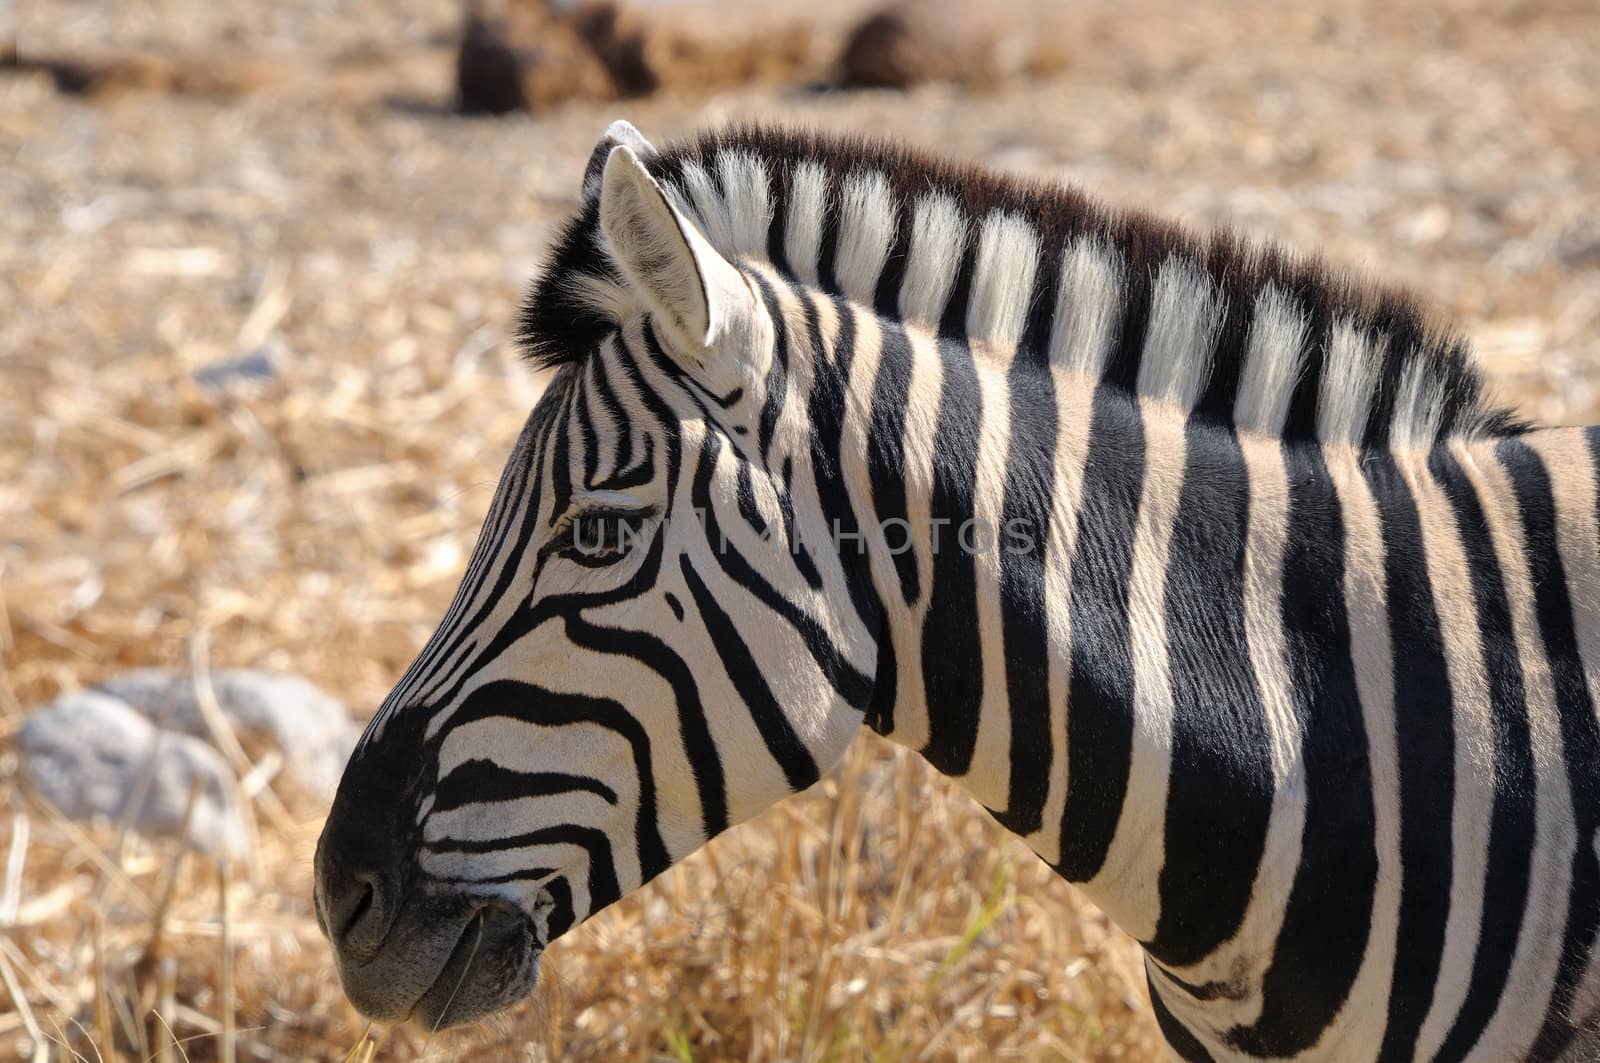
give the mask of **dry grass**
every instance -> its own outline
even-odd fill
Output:
[[[20,11],[23,49],[58,55],[221,47],[307,63],[360,62],[379,83],[360,95],[301,85],[297,95],[214,100],[131,92],[94,103],[60,97],[45,77],[0,77],[0,480],[0,734],[14,731],[26,707],[133,665],[213,663],[293,670],[368,711],[426,637],[453,589],[504,456],[538,390],[506,339],[527,273],[575,194],[583,159],[613,110],[578,106],[535,122],[447,118],[457,4],[155,2],[128,6],[61,0]],[[12,784],[0,788],[0,1043],[25,1058],[32,1043],[69,1044],[86,1057],[222,1058],[230,1023],[236,1059],[557,1056],[579,1059],[1151,1058],[1156,1048],[1126,941],[944,781],[873,741],[816,790],[743,827],[558,943],[536,1000],[489,1029],[431,1039],[416,1030],[367,1031],[341,998],[309,910],[309,862],[322,809],[270,789],[253,805],[261,844],[254,865],[228,870],[134,838],[63,824]],[[1059,79],[972,95],[941,85],[901,94],[665,96],[627,109],[651,136],[669,137],[710,121],[757,116],[892,131],[952,153],[1027,172],[1065,175],[1116,201],[1152,205],[1200,224],[1224,219],[1423,289],[1480,341],[1499,391],[1545,421],[1596,419],[1600,360],[1600,24],[1588,3],[1180,4],[1071,6],[1072,64]],[[262,345],[279,352],[276,379],[214,396],[193,381],[193,370]],[[779,16],[803,12],[841,32],[865,5],[787,0]]]
[[[177,1039],[190,1059],[226,1058],[230,1038],[238,1058],[339,1058],[376,1042],[378,1058],[500,1058],[888,1059],[950,1058],[986,1044],[998,1058],[1143,1059],[1154,1050],[1132,946],[1018,844],[914,759],[866,742],[816,792],[774,810],[718,841],[650,888],[594,918],[547,958],[542,986],[529,1003],[482,1029],[432,1036],[415,1029],[371,1031],[340,998],[307,904],[308,870],[317,821],[264,830],[257,868],[232,869],[162,847],[72,827],[15,790],[5,811],[23,899],[0,941],[0,970],[14,1005],[0,1035],[21,1045],[36,1035],[84,1054],[153,1059]]]

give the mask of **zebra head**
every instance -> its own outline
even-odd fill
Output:
[[[846,394],[822,357],[816,313],[770,275],[736,262],[740,205],[723,202],[713,225],[698,191],[652,173],[653,147],[620,122],[600,141],[585,177],[583,209],[568,236],[587,227],[583,263],[556,261],[535,293],[528,313],[558,317],[577,306],[601,327],[570,329],[571,349],[541,354],[559,367],[514,447],[462,584],[442,624],[375,716],[348,766],[316,852],[316,909],[348,996],[369,1017],[438,1026],[466,1022],[514,1003],[532,989],[541,952],[559,934],[653,877],[733,823],[812,783],[844,753],[872,697],[879,618],[862,556],[837,534],[851,503],[836,449]],[[832,429],[811,422],[824,393]],[[833,450],[816,442],[831,429]]]

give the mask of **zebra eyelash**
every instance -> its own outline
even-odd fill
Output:
[[[555,531],[545,548],[545,553],[563,558],[588,567],[600,567],[614,563],[626,557],[646,535],[647,527],[658,511],[654,506],[635,508],[612,506],[598,506],[569,513]]]

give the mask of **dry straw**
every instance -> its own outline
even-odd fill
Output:
[[[344,1003],[310,908],[309,866],[324,806],[207,713],[257,826],[253,864],[229,870],[130,833],[67,822],[18,783],[12,738],[25,708],[137,665],[188,667],[205,698],[207,670],[241,665],[294,671],[369,712],[442,616],[510,445],[539,390],[505,338],[534,259],[574,200],[584,159],[617,108],[575,107],[535,122],[448,119],[459,0],[326,4],[165,0],[139,5],[20,5],[18,38],[51,55],[95,54],[157,42],[192,54],[293,53],[295,65],[372,73],[359,94],[309,82],[301,97],[62,99],[46,78],[0,76],[0,143],[23,145],[0,176],[0,794],[0,1049],[24,1058],[215,1060],[307,1059],[555,1058],[585,1060],[1154,1059],[1158,1050],[1133,946],[961,794],[911,756],[867,740],[815,790],[740,828],[556,944],[535,998],[508,1016],[467,1033],[372,1029]],[[1594,420],[1600,353],[1600,124],[1594,4],[1452,0],[1436,4],[1141,0],[1140,5],[1057,5],[1077,47],[1060,79],[971,97],[950,89],[812,96],[760,92],[630,103],[625,115],[659,138],[724,118],[763,117],[907,135],[966,159],[1071,177],[1118,202],[1158,205],[1202,224],[1225,219],[1424,289],[1481,341],[1504,393],[1544,420]],[[778,6],[843,31],[861,6],[788,0]],[[272,375],[211,385],[204,370],[257,355]]]

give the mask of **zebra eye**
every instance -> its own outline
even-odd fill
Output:
[[[570,519],[564,527],[556,545],[556,552],[562,556],[583,565],[598,566],[610,564],[622,559],[642,540],[651,511],[604,509],[584,511]]]

